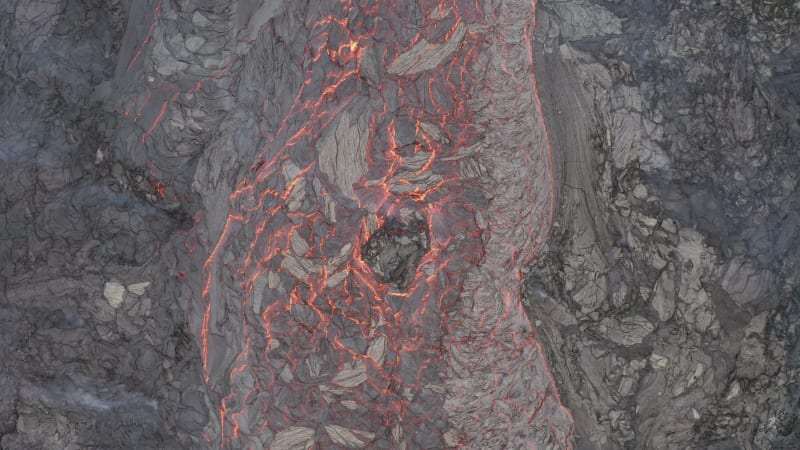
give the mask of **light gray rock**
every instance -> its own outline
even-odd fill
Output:
[[[387,67],[390,74],[407,76],[416,74],[433,68],[443,63],[445,59],[453,53],[461,44],[467,32],[467,27],[463,22],[459,22],[454,29],[447,40],[442,43],[431,43],[423,38],[419,40],[416,44],[405,52],[401,54]]]
[[[282,431],[277,434],[272,442],[272,448],[279,450],[294,450],[300,448],[308,448],[313,444],[313,440],[315,433],[313,429],[305,427],[294,426]]]
[[[672,318],[675,310],[676,300],[676,296],[675,273],[668,270],[664,270],[654,286],[651,301],[651,306],[655,311],[659,320],[666,321]]]
[[[120,307],[124,301],[124,296],[126,291],[125,287],[121,284],[115,281],[110,281],[105,283],[103,294],[109,304],[115,309]]]
[[[334,129],[326,136],[321,139],[318,145],[320,170],[327,175],[329,179],[338,186],[342,193],[355,200],[353,192],[353,186],[366,172],[367,168],[366,159],[366,147],[368,135],[366,127],[362,120],[351,116],[346,112],[340,116]]]
[[[647,198],[648,192],[646,187],[642,184],[637,184],[634,188],[632,192],[633,196],[638,199],[643,199]]]
[[[608,318],[604,319],[600,324],[597,331],[603,334],[616,344],[627,346],[637,345],[643,343],[647,336],[651,334],[655,328],[647,319],[642,316],[632,316],[623,318],[619,320]]]
[[[745,306],[751,303],[759,301],[765,295],[768,293],[774,284],[776,278],[767,270],[759,270],[753,264],[748,262],[741,258],[735,258],[722,267],[719,272],[720,276],[720,283],[722,287],[734,300],[740,306]]]
[[[195,35],[191,35],[186,38],[185,43],[186,48],[191,52],[196,52],[205,44],[206,40],[201,36]]]
[[[126,287],[127,291],[137,296],[141,296],[145,294],[146,290],[150,287],[151,283],[147,281],[140,282],[131,284]]]
[[[661,227],[666,231],[670,233],[675,234],[678,232],[677,226],[674,220],[670,219],[671,218],[667,218],[661,221]]]
[[[192,16],[191,20],[194,25],[198,27],[204,27],[209,26],[210,22],[207,17],[203,15],[200,11],[195,11]]]

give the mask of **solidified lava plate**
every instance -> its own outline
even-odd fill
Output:
[[[250,32],[254,39],[272,39],[291,18],[305,27],[291,42],[274,42],[275,47],[297,56],[302,77],[293,99],[251,161],[237,161],[247,166],[228,198],[219,198],[215,209],[228,215],[196,220],[220,231],[209,233],[201,281],[188,302],[190,328],[202,345],[202,378],[216,410],[203,436],[209,447],[290,449],[297,448],[571,448],[573,420],[561,403],[542,352],[520,303],[520,268],[533,260],[548,234],[553,212],[553,179],[550,149],[533,78],[532,36],[535,5],[532,1],[505,0],[484,2],[457,1],[385,2],[365,1],[311,2],[306,7],[269,11],[272,34]],[[160,93],[163,105],[143,128],[142,141],[157,131],[168,105],[182,95],[201,94],[211,84],[241,70],[237,58],[219,62],[219,71],[178,93]],[[186,68],[165,63],[158,67],[168,74]],[[169,13],[167,4],[157,3],[153,17]],[[127,70],[148,45],[151,28]]]

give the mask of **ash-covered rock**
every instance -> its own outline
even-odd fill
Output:
[[[390,284],[400,289],[407,289],[413,280],[421,259],[429,250],[429,235],[427,223],[423,220],[416,218],[406,220],[390,217],[385,221],[384,225],[372,234],[362,249],[362,257],[370,266],[380,282]]]

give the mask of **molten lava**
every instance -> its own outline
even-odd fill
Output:
[[[532,77],[532,23],[535,4],[509,1],[485,10],[482,2],[422,0],[420,16],[406,16],[398,3],[353,0],[321,3],[307,10],[308,37],[303,64],[305,79],[279,128],[230,196],[230,214],[203,267],[204,283],[196,305],[204,312],[200,334],[204,381],[220,401],[214,443],[227,448],[363,448],[441,448],[449,446],[489,447],[547,442],[569,448],[572,421],[560,403],[538,342],[534,338],[519,299],[520,266],[530,261],[547,237],[553,212],[553,178],[550,152]],[[173,87],[156,116],[143,130],[142,141],[152,133],[179,92]],[[398,217],[423,229],[424,240],[391,224]],[[383,253],[406,258],[382,272],[374,266]],[[406,252],[396,244],[418,246]],[[525,107],[525,115],[517,114],[518,102]],[[184,92],[202,88],[201,81]],[[525,22],[516,28],[502,24]]]

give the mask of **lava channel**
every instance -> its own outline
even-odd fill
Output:
[[[533,78],[532,36],[535,2],[510,0],[482,2],[421,0],[415,10],[399,2],[353,1],[323,2],[306,10],[309,30],[303,61],[305,78],[282,124],[231,194],[229,212],[220,238],[210,247],[195,308],[203,315],[194,331],[201,337],[203,378],[219,407],[208,437],[210,445],[231,448],[572,448],[572,419],[561,403],[541,348],[520,303],[520,268],[534,259],[547,237],[553,215],[554,189],[550,150]]]

